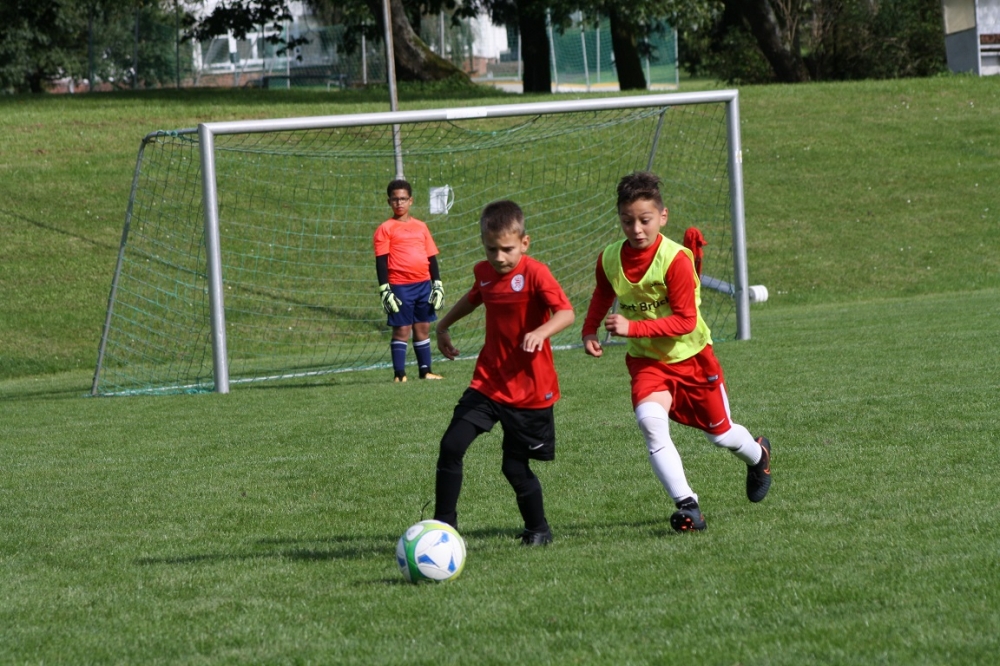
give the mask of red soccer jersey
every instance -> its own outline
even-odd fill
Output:
[[[698,310],[695,301],[695,275],[693,265],[684,253],[679,252],[672,261],[664,278],[666,284],[671,315],[660,319],[629,322],[629,337],[679,336],[693,331],[697,323]],[[616,294],[603,268],[601,255],[599,255],[595,275],[595,287],[582,330],[582,336],[597,334],[599,328],[614,301]],[[621,251],[622,266],[629,281],[638,282],[650,267],[662,239],[661,235],[653,245],[643,250],[636,250],[624,242]]]
[[[540,351],[529,353],[520,348],[525,334],[536,329],[549,319],[552,312],[572,309],[570,302],[546,265],[524,254],[517,267],[506,274],[500,274],[485,260],[474,267],[475,283],[466,296],[473,305],[485,304],[486,328],[484,345],[479,354],[470,387],[497,402],[517,408],[538,409],[552,406],[560,396],[551,347],[548,340]]]
[[[388,275],[389,283],[402,285],[430,281],[429,258],[438,254],[438,250],[425,223],[412,217],[406,223],[392,218],[382,223],[374,232],[374,248],[376,257],[388,254]]]

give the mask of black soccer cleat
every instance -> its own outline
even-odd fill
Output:
[[[705,530],[707,526],[706,522],[698,504],[693,498],[688,498],[677,503],[678,510],[673,513],[670,518],[671,527],[677,532],[700,531]]]
[[[757,464],[747,466],[746,490],[748,500],[755,503],[762,501],[768,493],[772,481],[770,468],[771,454],[771,445],[768,439],[760,436],[756,441],[760,444],[762,451],[761,457]]]
[[[528,547],[541,546],[545,546],[553,542],[553,536],[550,528],[547,527],[543,530],[534,531],[525,529],[519,536],[522,545]]]

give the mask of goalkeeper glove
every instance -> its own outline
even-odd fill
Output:
[[[393,293],[389,284],[386,283],[379,286],[379,289],[382,305],[387,315],[398,313],[402,301]]]
[[[443,285],[441,280],[432,280],[432,286],[428,302],[433,306],[434,310],[440,310],[441,306],[443,305],[444,293]]]

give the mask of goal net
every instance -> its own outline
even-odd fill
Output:
[[[230,383],[260,382],[390,366],[389,332],[377,293],[372,234],[390,214],[384,189],[400,167],[414,189],[413,216],[426,221],[438,246],[447,309],[471,287],[473,264],[484,258],[478,230],[479,213],[487,202],[508,197],[524,208],[533,257],[547,263],[569,297],[581,323],[592,291],[597,256],[606,244],[622,238],[615,209],[615,186],[623,174],[648,168],[659,174],[670,215],[665,234],[680,243],[688,226],[699,228],[707,241],[702,271],[723,288],[702,290],[702,310],[716,340],[749,337],[736,91],[715,92],[261,121],[209,123],[196,128],[151,133],[141,143],[92,389],[94,395],[229,390]],[[453,340],[462,353],[474,357],[483,343],[482,308],[452,329]],[[578,324],[552,339],[555,346],[578,345]]]

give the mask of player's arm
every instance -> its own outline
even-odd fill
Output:
[[[438,349],[445,357],[452,360],[458,356],[460,351],[452,345],[449,329],[451,325],[472,313],[478,307],[470,301],[468,293],[457,301],[452,307],[436,324],[436,336]]]
[[[399,307],[401,302],[392,291],[388,279],[388,254],[376,255],[376,270],[379,288],[380,299],[386,314],[392,314],[399,311]]]
[[[431,291],[427,301],[433,306],[435,311],[440,310],[443,304],[445,294],[436,255],[428,256],[428,265],[431,278]]]
[[[616,295],[612,286],[605,273],[602,263],[602,255],[599,254],[595,274],[595,286],[584,322],[582,332],[584,350],[589,356],[600,357],[603,352],[597,333],[603,319],[613,305]]]
[[[575,315],[572,309],[556,310],[549,319],[549,320],[534,330],[525,334],[522,344],[522,350],[529,352],[534,352],[540,350],[547,339],[560,332],[571,325],[575,319]]]

